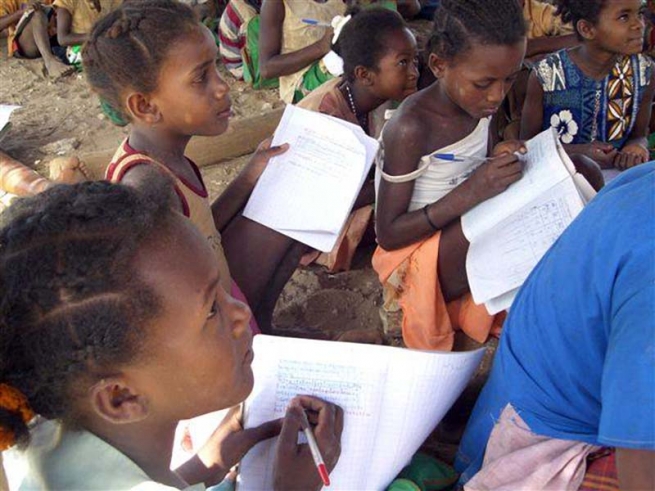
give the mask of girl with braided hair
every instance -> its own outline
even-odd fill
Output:
[[[221,481],[226,472],[257,442],[281,433],[275,461],[277,489],[319,489],[321,484],[308,448],[296,444],[301,422],[300,410],[308,410],[318,425],[316,435],[328,466],[333,467],[338,459],[342,417],[340,408],[311,397],[296,397],[285,418],[246,431],[240,425],[237,412],[232,411],[195,458],[174,472],[169,469],[177,421],[242,403],[253,387],[252,338],[248,324],[250,312],[246,305],[230,296],[221,286],[221,269],[204,236],[184,217],[170,207],[170,185],[160,177],[153,179],[146,195],[130,187],[103,182],[56,186],[34,197],[19,201],[2,214],[0,233],[0,438],[3,449],[18,441],[29,469],[20,489],[198,490]]]
[[[267,331],[270,327],[273,308],[282,289],[297,266],[306,248],[288,237],[243,217],[241,212],[270,157],[283,153],[288,146],[270,147],[270,140],[263,142],[243,170],[213,203],[209,202],[206,188],[197,166],[184,155],[187,144],[193,136],[216,136],[226,131],[232,111],[228,85],[221,79],[216,66],[217,48],[210,31],[198,21],[190,7],[171,0],[139,0],[125,3],[96,24],[85,47],[83,57],[86,76],[93,89],[131,124],[131,134],[120,146],[106,172],[107,179],[141,188],[148,188],[152,173],[164,173],[172,178],[178,199],[175,206],[198,227],[213,246],[223,272],[222,279],[225,289],[248,302],[261,329]]]
[[[530,138],[544,129],[553,127],[558,131],[560,140],[568,152],[584,155],[598,163],[601,168],[623,170],[645,162],[650,159],[646,140],[655,86],[652,61],[642,54],[645,25],[642,0],[588,0],[580,1],[558,0],[556,4],[563,20],[573,24],[581,44],[573,48],[558,51],[538,63],[530,76],[521,126],[521,138]]]
[[[384,129],[382,135],[383,163],[377,171],[377,193],[376,228],[379,247],[374,254],[373,265],[383,285],[384,303],[381,314],[387,323],[400,322],[405,344],[410,348],[451,350],[453,346],[455,330],[461,330],[477,341],[484,342],[490,333],[498,333],[503,318],[489,316],[484,306],[476,306],[470,297],[465,269],[465,260],[468,244],[462,232],[460,216],[480,202],[500,193],[523,176],[521,165],[514,151],[525,151],[521,142],[506,142],[493,147],[488,124],[520,71],[526,48],[526,30],[521,9],[516,0],[443,0],[435,13],[434,28],[429,41],[429,67],[438,80],[432,85],[407,98]],[[455,154],[460,161],[450,163],[431,156],[436,153]],[[489,160],[477,167],[481,159],[488,156]]]

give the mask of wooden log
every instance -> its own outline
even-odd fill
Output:
[[[280,121],[284,108],[280,108],[263,114],[231,121],[228,130],[221,135],[213,137],[195,137],[190,141],[186,154],[192,160],[200,167],[213,165],[251,153],[256,149],[260,142],[272,135]],[[99,179],[103,178],[105,170],[116,150],[116,148],[80,155],[80,159],[85,165],[94,179]]]

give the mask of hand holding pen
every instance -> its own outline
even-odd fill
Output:
[[[321,476],[309,444],[298,444],[298,432],[310,431],[315,441],[318,452],[328,474],[333,470],[337,463],[341,450],[341,436],[343,428],[343,411],[340,407],[333,404],[311,396],[299,396],[294,398],[288,407],[276,448],[276,460],[274,470],[274,490],[319,490],[326,484],[325,475]],[[311,429],[305,430],[310,422]]]

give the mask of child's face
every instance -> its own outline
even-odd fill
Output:
[[[162,118],[159,124],[175,135],[194,136],[214,136],[222,133],[228,128],[228,121],[231,114],[231,101],[229,95],[229,87],[219,75],[216,65],[217,48],[213,37],[206,27],[198,25],[197,29],[177,42],[169,51],[160,73],[156,91],[151,94],[151,100],[158,108]]]
[[[612,53],[628,55],[638,54],[642,51],[645,27],[645,23],[642,13],[642,5],[641,0],[608,0],[600,13],[598,21],[591,30],[594,37],[593,42],[602,48]]]
[[[175,214],[163,235],[138,253],[135,264],[137,272],[144,281],[152,286],[161,299],[162,307],[161,314],[147,326],[148,334],[144,355],[134,366],[125,369],[126,374],[147,398],[150,415],[168,420],[185,419],[238,404],[248,396],[253,387],[252,359],[252,338],[248,323],[251,315],[247,306],[231,297],[221,286],[216,256],[206,240],[185,217]]]
[[[407,29],[391,33],[385,41],[387,50],[378,63],[378,67],[372,73],[375,84],[374,88],[376,97],[400,101],[417,91],[418,70],[417,63],[417,44],[414,35]]]
[[[496,113],[500,105],[520,72],[526,49],[526,39],[522,40],[513,45],[483,45],[473,41],[471,48],[459,54],[452,60],[440,60],[435,54],[431,54],[429,62],[431,68],[449,99],[472,117],[478,119],[491,116]]]

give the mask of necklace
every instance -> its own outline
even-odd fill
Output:
[[[358,114],[352,93],[348,82],[344,85],[350,109],[356,118],[359,124],[364,130],[366,134],[369,134],[369,119],[368,114],[362,115]]]

